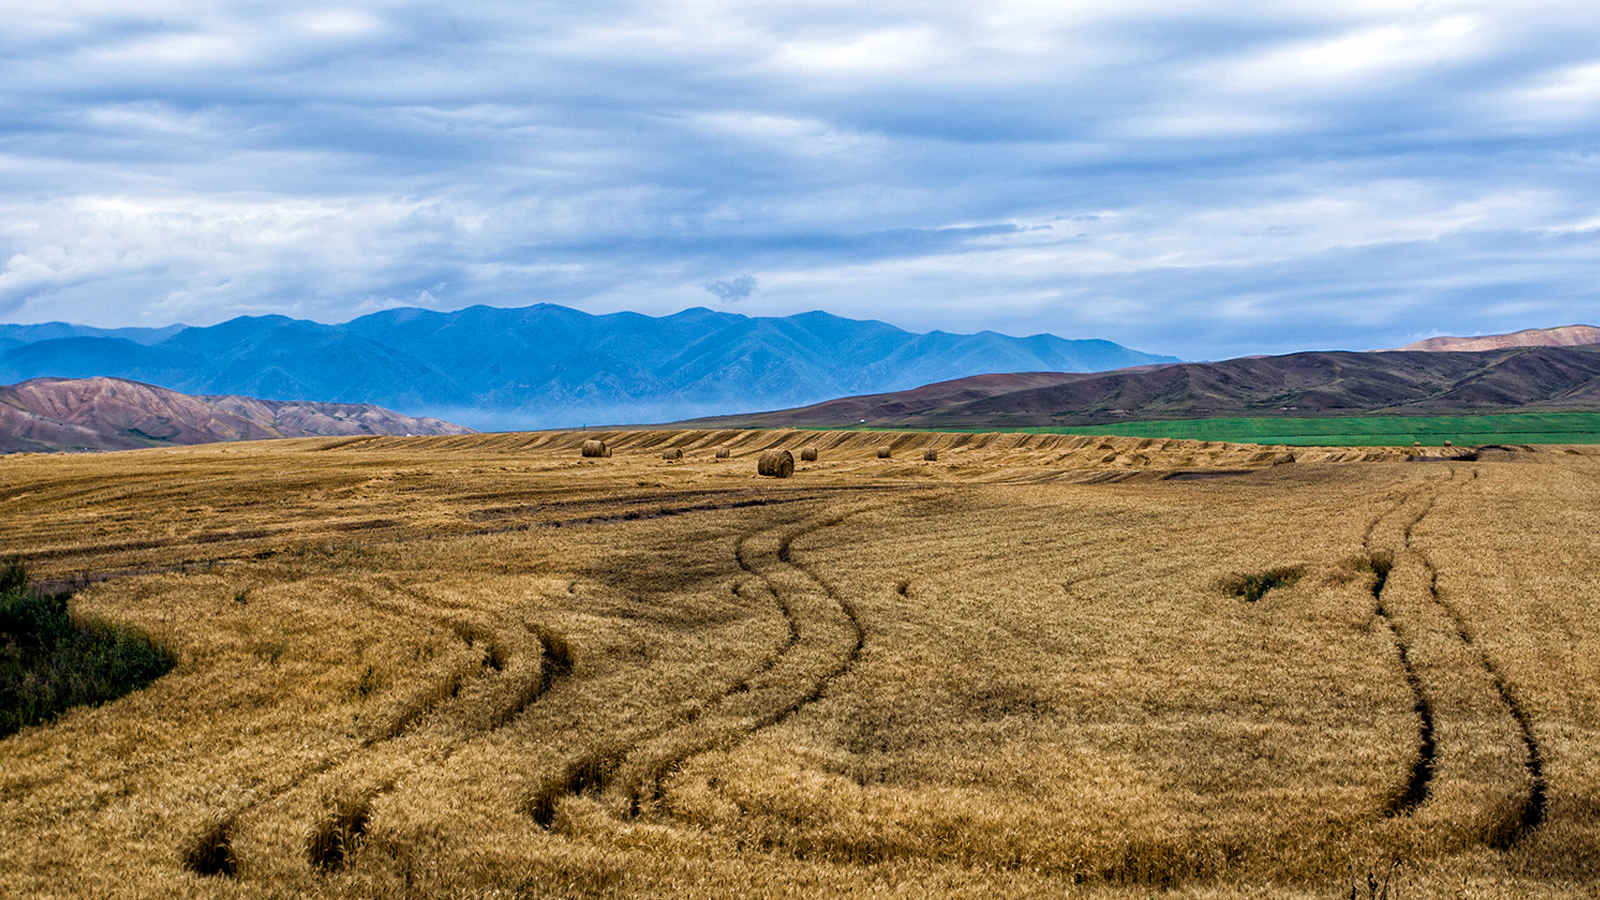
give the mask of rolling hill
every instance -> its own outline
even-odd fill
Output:
[[[1587,325],[1571,325],[1559,327],[1525,329],[1513,333],[1467,337],[1440,336],[1413,343],[1398,349],[1409,351],[1477,351],[1536,346],[1579,346],[1600,344],[1600,328]]]
[[[435,419],[409,417],[370,405],[268,401],[238,396],[191,396],[137,382],[101,377],[84,379],[42,378],[0,388],[0,453],[75,450],[112,450],[241,440],[332,435],[463,434],[471,430]]]
[[[1184,363],[1094,374],[1041,373],[1019,376],[965,378],[906,391],[845,398],[801,408],[700,420],[704,423],[758,427],[800,426],[1031,427],[1090,425],[1136,420],[1204,418],[1218,416],[1317,416],[1385,413],[1414,414],[1600,410],[1600,347],[1533,347],[1474,352],[1315,352],[1237,359],[1214,363]]]
[[[914,333],[881,322],[846,319],[818,311],[780,318],[744,316],[695,307],[663,318],[623,312],[599,317],[549,303],[514,309],[476,307],[450,312],[394,308],[335,326],[277,316],[241,317],[210,327],[106,333],[75,326],[8,326],[0,335],[0,382],[40,377],[121,377],[195,394],[240,394],[271,399],[372,403],[413,414],[437,415],[481,427],[518,428],[594,423],[663,421],[698,415],[801,405],[839,396],[895,390],[980,373],[1053,370],[1096,371],[1174,361],[1101,340],[1068,340],[1049,335]]]

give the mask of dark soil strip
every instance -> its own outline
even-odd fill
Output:
[[[1231,469],[1229,470],[1210,470],[1174,471],[1162,477],[1162,481],[1182,481],[1203,480],[1236,476],[1246,475],[1259,470],[1247,469]]]
[[[34,560],[51,559],[90,554],[139,551],[163,548],[172,545],[172,541],[139,540],[92,546],[88,547],[56,548],[25,552],[20,554]],[[292,528],[276,528],[272,529],[253,529],[230,532],[220,532],[204,533],[184,538],[181,542],[189,544],[206,544],[259,539],[293,532]]]
[[[713,501],[725,503],[733,499],[756,499],[771,496],[771,492],[762,492],[744,489],[659,490],[641,493],[604,495],[573,498],[569,489],[542,489],[537,491],[488,494],[472,494],[452,497],[456,503],[523,498],[535,501],[505,505],[481,507],[467,512],[465,517],[472,521],[488,521],[538,515],[548,516],[556,513],[646,506],[650,504],[688,506]],[[572,515],[574,522],[584,517]],[[603,511],[591,515],[605,515]]]
[[[593,524],[604,524],[651,519],[702,511],[739,509],[816,500],[817,495],[792,498],[770,498],[622,513],[611,515],[526,523],[506,527],[478,529],[460,532],[386,538],[382,543],[402,543],[419,540],[433,540],[468,536],[473,537],[522,532],[543,527],[557,528]],[[215,557],[202,560],[186,560],[164,566],[86,571],[68,578],[37,581],[40,590],[58,592],[77,591],[95,584],[120,578],[188,572],[197,569],[208,570],[215,565],[268,559],[278,554],[274,549],[241,556]],[[79,553],[119,552],[131,550],[159,549],[173,546],[173,542],[146,541],[97,546],[70,551],[48,551],[34,556],[64,556]],[[387,519],[331,526],[334,530],[349,531],[383,528],[402,524]],[[260,536],[268,536],[279,532],[265,532]]]
[[[434,528],[412,533],[390,533],[368,536],[368,544],[395,544],[524,532],[537,528],[607,524],[657,518],[691,512],[739,509],[815,500],[833,496],[891,490],[914,493],[940,489],[933,485],[813,485],[796,488],[781,488],[770,491],[779,495],[752,498],[744,491],[700,491],[571,502],[560,504],[611,507],[633,501],[658,503],[676,497],[706,498],[733,494],[747,499],[553,520],[526,522],[500,527],[452,531]],[[51,559],[146,550],[168,550],[189,545],[248,540],[292,534],[304,534],[304,543],[320,537],[291,527],[202,534],[188,539],[130,541],[74,548],[54,548],[14,553],[29,559]],[[71,577],[38,582],[41,588],[74,589],[116,578],[206,569],[219,564],[266,560],[286,552],[286,548],[267,548],[251,553],[183,560],[165,565],[91,571],[87,570]],[[371,521],[360,523],[359,530],[382,531]],[[332,533],[341,530],[336,526],[329,526]]]
[[[562,527],[648,520],[696,512],[751,508],[809,501],[819,498],[813,496],[789,498],[760,498],[716,504],[706,504],[676,507],[663,507],[652,510],[631,510],[624,513],[531,523],[526,526],[508,530],[526,530],[532,527]],[[474,531],[469,534],[497,533],[493,531]]]

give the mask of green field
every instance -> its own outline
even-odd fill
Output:
[[[1363,416],[1316,418],[1224,418],[1127,422],[1087,426],[998,428],[926,428],[910,429],[970,432],[1001,430],[1013,432],[1126,436],[1308,446],[1403,446],[1418,442],[1432,446],[1448,441],[1457,445],[1510,444],[1600,444],[1600,413],[1518,413],[1451,416]]]

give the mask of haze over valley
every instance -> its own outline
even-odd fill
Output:
[[[988,332],[915,334],[881,322],[850,320],[819,311],[778,318],[753,317],[697,308],[658,318],[629,313],[594,316],[554,304],[512,309],[475,307],[446,314],[413,308],[387,310],[334,326],[277,316],[237,318],[215,326],[111,333],[75,326],[0,326],[0,383],[38,377],[116,377],[198,394],[239,394],[268,400],[367,403],[489,430],[659,422],[705,415],[768,410],[855,394],[912,388],[930,382],[989,372],[1103,370],[1178,360],[1092,339],[1070,340],[1042,334],[1019,338]]]

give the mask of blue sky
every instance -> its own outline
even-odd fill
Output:
[[[1351,2],[1316,11],[1271,3],[1072,2],[735,4],[706,2],[359,5],[28,0],[9,4],[0,38],[0,321],[66,320],[95,325],[209,324],[238,314],[279,313],[336,322],[384,307],[557,302],[599,313],[627,308],[659,315],[696,304],[759,315],[822,309],[916,328],[1097,337],[1193,359],[1321,347],[1382,348],[1434,333],[1477,333],[1600,319],[1600,16],[1586,3]]]

